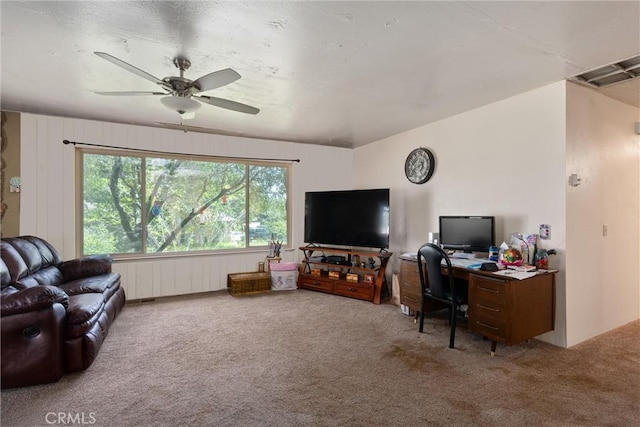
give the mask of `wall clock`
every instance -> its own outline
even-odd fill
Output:
[[[433,153],[428,149],[420,147],[410,152],[405,161],[405,175],[410,182],[417,184],[422,184],[428,181],[433,175],[435,167],[435,159]]]

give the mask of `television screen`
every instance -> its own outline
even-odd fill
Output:
[[[462,250],[469,252],[475,251],[488,252],[490,246],[495,245],[495,217],[491,216],[439,216],[439,235],[440,243],[445,249]]]
[[[361,190],[310,192],[305,193],[305,226],[304,239],[307,244],[325,244],[358,247],[378,248],[383,249],[389,247],[389,193],[389,189],[369,189]]]

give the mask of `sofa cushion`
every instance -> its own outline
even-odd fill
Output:
[[[5,241],[15,249],[26,265],[28,270],[29,274],[36,272],[43,266],[43,258],[38,247],[28,240],[21,238],[6,238]]]
[[[86,293],[96,293],[107,294],[109,289],[113,287],[118,287],[120,282],[120,275],[117,273],[110,273],[103,275],[74,280],[70,282],[60,285],[60,288],[64,290],[68,295],[76,295]]]
[[[59,286],[62,282],[63,279],[59,269],[53,266],[49,266],[41,269],[26,277],[17,280],[14,286],[18,287],[27,288],[35,286]]]
[[[10,295],[19,291],[20,290],[12,286],[4,286],[1,291],[0,296],[4,298],[6,296]]]
[[[112,259],[111,255],[106,254],[104,255],[91,255],[76,259],[63,262],[59,267],[65,282],[67,282],[82,278],[106,274],[111,272]]]
[[[9,271],[4,261],[4,259],[0,258],[0,280],[1,286],[3,290],[11,285],[11,277],[9,273]]]
[[[100,293],[83,293],[69,296],[69,302],[67,310],[67,338],[76,337],[85,333],[93,327],[104,310],[105,302],[103,295]]]
[[[93,362],[97,356],[100,348],[108,332],[108,325],[104,324],[109,322],[104,312],[100,319],[93,324],[86,332],[79,336],[67,338],[64,343],[66,358],[66,370],[69,372],[79,371],[88,368]]]
[[[25,235],[27,236],[21,236],[20,239],[24,239],[34,245],[38,250],[40,254],[42,261],[42,267],[51,266],[59,266],[63,261],[61,256],[57,250],[47,241],[35,236]]]
[[[27,276],[29,272],[27,265],[18,251],[11,245],[3,239],[0,243],[0,248],[2,259],[6,267],[9,274],[9,279],[10,283]],[[5,282],[3,277],[3,286],[6,286]]]

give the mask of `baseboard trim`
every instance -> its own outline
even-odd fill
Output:
[[[144,304],[161,302],[174,300],[178,299],[182,299],[199,298],[205,296],[212,296],[223,292],[225,293],[229,292],[225,289],[220,290],[199,292],[187,294],[155,297],[151,297],[135,299],[127,300],[125,305],[139,305]]]

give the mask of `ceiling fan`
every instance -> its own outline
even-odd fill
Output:
[[[145,91],[128,91],[94,92],[99,95],[116,96],[159,95],[163,96],[160,100],[166,107],[180,114],[183,119],[190,119],[195,117],[195,111],[204,103],[230,110],[254,115],[261,111],[257,108],[226,99],[203,95],[199,93],[218,88],[229,84],[237,80],[241,77],[237,72],[229,68],[207,74],[195,80],[191,80],[184,77],[184,72],[190,68],[191,62],[182,56],[174,58],[173,63],[180,71],[180,76],[172,76],[159,79],[152,75],[107,53],[101,52],[93,52],[98,56],[128,71],[159,85],[165,91],[161,92]]]

